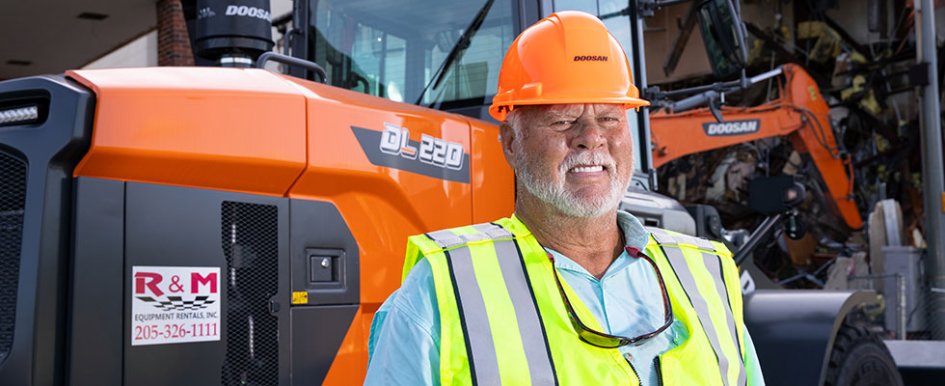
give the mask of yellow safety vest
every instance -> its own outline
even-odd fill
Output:
[[[600,348],[581,341],[571,324],[553,276],[553,267],[546,252],[523,223],[514,216],[493,222],[411,236],[408,240],[404,277],[421,258],[431,265],[440,319],[440,380],[442,385],[640,385],[636,372],[618,349]],[[747,383],[744,359],[742,301],[738,271],[727,248],[723,244],[649,227],[651,237],[643,253],[655,261],[666,283],[674,315],[689,332],[687,340],[658,356],[656,365],[662,385],[702,385],[743,386]],[[603,331],[591,313],[564,281],[567,294],[581,320],[598,331]]]

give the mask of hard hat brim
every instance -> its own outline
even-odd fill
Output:
[[[504,121],[509,113],[517,106],[549,105],[568,104],[619,104],[623,105],[624,109],[628,109],[649,106],[650,102],[641,98],[627,97],[605,98],[577,98],[573,97],[569,98],[549,98],[547,98],[513,101],[497,103],[493,102],[489,109],[490,116],[500,122]]]

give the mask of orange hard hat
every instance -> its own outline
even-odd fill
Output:
[[[551,14],[525,30],[514,40],[505,56],[500,72],[497,92],[489,109],[490,116],[501,122],[515,106],[547,104],[603,103],[623,104],[627,109],[650,105],[649,102],[640,98],[638,89],[632,82],[631,68],[624,50],[599,19],[587,13],[576,11],[564,11]]]

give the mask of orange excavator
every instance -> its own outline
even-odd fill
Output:
[[[798,152],[809,156],[820,175],[829,192],[827,206],[842,219],[848,228],[856,231],[864,226],[853,196],[854,178],[851,159],[841,150],[830,124],[828,113],[829,108],[816,83],[806,71],[797,65],[787,64],[764,76],[757,76],[747,82],[752,84],[774,76],[783,75],[778,85],[779,97],[762,105],[750,107],[706,107],[680,112],[658,112],[651,114],[651,130],[654,166],[659,167],[687,155],[771,137],[786,137]],[[694,97],[688,98],[670,108],[680,109],[724,95],[714,90]]]

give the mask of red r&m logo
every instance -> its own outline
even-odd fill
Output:
[[[202,309],[218,300],[219,284],[219,272],[210,272],[206,269],[188,271],[187,268],[169,267],[162,272],[154,271],[135,271],[133,277],[133,291],[136,298],[164,311],[191,310]]]

